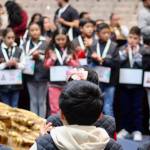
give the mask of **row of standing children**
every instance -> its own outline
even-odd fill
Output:
[[[62,66],[64,65],[76,67],[87,63],[90,67],[100,66],[111,67],[111,78],[109,83],[100,83],[100,87],[104,93],[104,113],[108,115],[114,116],[113,108],[115,88],[118,83],[119,67],[124,68],[142,68],[142,57],[141,53],[142,47],[140,44],[140,29],[137,27],[133,27],[130,32],[128,38],[127,44],[118,50],[117,44],[111,40],[111,34],[110,27],[106,23],[102,23],[95,28],[95,22],[91,20],[81,20],[79,27],[81,34],[76,38],[70,42],[68,35],[61,30],[56,31],[52,34],[52,39],[46,40],[42,36],[42,30],[41,25],[36,21],[29,24],[28,31],[28,39],[21,45],[22,51],[15,43],[15,37],[14,33],[11,28],[7,28],[3,33],[3,40],[0,51],[1,53],[1,60],[0,69],[13,69],[15,68],[23,70],[27,61],[32,61],[35,65],[34,75],[24,75],[24,80],[27,85],[30,97],[30,110],[45,118],[46,110],[46,100],[49,78],[49,67],[54,66]],[[129,132],[136,131],[142,131],[142,101],[144,93],[144,88],[140,86],[122,85],[121,84],[120,89],[122,97],[120,100],[121,102],[122,128],[126,128]],[[10,86],[3,86],[0,91],[1,100],[6,103],[14,107],[18,107],[19,92],[22,87],[17,85],[13,86],[9,85]],[[64,83],[51,83],[49,90],[49,97],[56,98],[54,101],[50,99],[51,114],[55,113],[59,110],[58,105],[58,97]],[[51,96],[55,87],[58,91],[56,95]],[[132,55],[132,59],[130,59],[128,54],[130,50]],[[51,101],[55,103],[51,105]],[[128,126],[132,124],[132,128]],[[131,105],[130,109],[125,109],[130,107]],[[128,115],[130,112],[132,115]]]

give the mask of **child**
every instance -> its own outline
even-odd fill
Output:
[[[45,51],[47,48],[47,44],[45,40],[41,35],[41,29],[38,23],[31,23],[29,27],[29,33],[30,37],[29,39],[24,45],[24,47],[25,57],[24,62],[29,65],[25,65],[28,66],[32,64],[32,72],[26,72],[25,79],[26,80],[30,98],[30,110],[38,115],[42,117],[45,117],[46,113],[46,100],[47,90],[48,76],[48,72],[44,67]]]
[[[142,123],[143,125],[142,116],[142,102],[144,95],[144,89],[141,85],[121,84],[119,90],[120,88],[120,92],[121,116],[121,129],[124,129],[131,133],[133,133],[133,139],[138,141],[142,140]],[[121,47],[119,51],[120,57],[120,67],[123,68],[129,68],[138,69],[142,68],[142,58],[140,40],[141,36],[141,32],[139,28],[135,26],[131,28],[128,38],[128,43],[122,47]]]
[[[101,128],[97,128],[93,125],[96,121],[100,115],[102,111],[103,101],[100,89],[97,85],[87,81],[72,81],[66,86],[60,96],[60,101],[59,103],[61,111],[61,119],[64,125],[64,126],[53,128],[50,132],[50,134],[44,135],[44,136],[37,139],[35,144],[34,144],[30,150],[38,149],[39,150],[41,147],[46,150],[52,149],[55,150],[76,150],[80,149],[91,150],[109,150],[113,147],[114,150],[121,150],[122,148],[117,144],[114,141],[112,142],[109,137],[105,130]]]
[[[86,80],[91,82],[99,86],[99,82],[98,75],[94,70],[86,66],[82,67],[76,68],[69,70],[68,74],[67,72],[68,78],[68,82],[72,81],[73,80]],[[114,118],[110,116],[102,115],[101,115],[97,122],[94,125],[97,127],[101,127],[105,129],[111,138],[115,138],[116,140],[116,127]],[[51,126],[55,127],[64,125],[60,119],[60,113],[57,113],[57,114],[53,116],[49,116],[47,119],[47,123],[42,127],[41,128],[41,135],[47,134],[48,131],[49,133],[49,128],[51,128]],[[110,125],[111,123],[111,127]]]
[[[72,41],[72,43],[76,52],[77,56],[78,57],[80,61],[80,65],[87,65],[87,61],[85,60],[87,56],[88,52],[88,50],[95,42],[95,40],[93,36],[95,27],[95,22],[92,20],[87,20],[83,19],[81,20],[80,21],[80,25],[79,23],[80,29],[81,35],[80,35]],[[83,61],[84,60],[86,61]]]
[[[21,60],[23,56],[23,54],[22,50],[18,48],[16,43],[15,42],[15,35],[12,29],[10,28],[8,28],[3,31],[3,41],[0,45],[0,70],[6,70],[17,69],[21,69],[21,71],[24,67],[23,63],[21,63]],[[18,105],[20,90],[22,89],[22,85],[1,85],[0,88],[0,97],[1,101],[13,107],[18,107]]]
[[[113,107],[114,99],[115,87],[118,81],[118,71],[119,65],[118,67],[119,61],[119,55],[117,49],[117,44],[111,41],[110,38],[111,33],[109,25],[108,25],[105,23],[101,23],[101,24],[97,26],[97,33],[98,39],[97,43],[93,46],[92,45],[91,50],[88,57],[89,58],[88,62],[91,67],[97,67],[95,66],[105,67],[109,68],[111,70],[110,74],[111,74],[110,78],[110,82],[108,83],[100,80],[100,87],[104,93],[104,110],[103,110],[106,115],[114,116]]]
[[[53,33],[56,28],[52,22],[50,22],[50,18],[45,16],[43,17],[43,21],[44,33],[43,33],[45,37],[49,38],[51,41],[53,34]]]
[[[50,50],[49,48],[46,52],[45,67],[49,69],[52,66],[74,66],[74,67],[79,65],[78,61],[73,53],[72,47],[71,46],[70,41],[67,35],[62,31],[58,31],[60,30],[56,31],[55,32],[53,38],[50,45]],[[58,104],[58,100],[60,93],[61,90],[64,84],[64,82],[52,82],[49,89],[49,98],[50,102],[49,102],[51,110],[51,114],[54,114],[58,112],[59,110]]]

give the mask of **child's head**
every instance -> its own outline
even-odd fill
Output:
[[[80,20],[80,25],[79,23],[81,33],[85,36],[88,37],[92,37],[95,27],[95,22],[92,20],[87,19],[84,19]]]
[[[73,125],[91,125],[95,123],[99,117],[102,111],[103,103],[102,93],[101,92],[99,88],[96,84],[86,81],[72,81],[68,83],[68,84],[64,89],[61,94],[59,100],[59,104],[61,111],[61,117],[63,121],[67,121],[68,124]]]
[[[50,29],[50,18],[45,16],[44,18],[43,16],[43,21],[44,31],[49,31]]]
[[[9,47],[12,47],[14,42],[15,42],[15,35],[14,31],[10,28],[6,28],[3,32],[2,34],[3,38],[3,42]]]
[[[57,47],[58,48],[65,48],[69,46],[70,45],[70,41],[68,35],[67,35],[61,30],[56,30],[54,33],[53,38],[51,44],[52,45]]]
[[[32,15],[34,16],[31,17],[31,20],[30,25],[31,23],[35,23],[39,22],[42,16],[40,13],[36,13]]]
[[[29,25],[29,32],[31,39],[36,40],[38,40],[40,38],[41,34],[41,26],[37,23],[33,23]]]
[[[128,43],[131,47],[135,47],[140,44],[141,35],[141,31],[139,27],[135,26],[131,28],[129,34],[128,39]]]
[[[106,42],[107,42],[111,35],[111,31],[109,25],[105,23],[102,23],[98,25],[97,28],[97,35],[101,41]]]

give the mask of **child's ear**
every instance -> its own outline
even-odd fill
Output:
[[[60,113],[61,120],[65,120],[65,117],[63,112],[61,110]]]

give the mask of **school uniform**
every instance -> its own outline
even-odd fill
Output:
[[[96,42],[96,44],[92,46],[90,51],[89,52],[88,59],[88,63],[90,67],[94,68],[98,66],[105,67],[109,67],[111,70],[110,80],[109,83],[100,82],[100,86],[102,91],[104,94],[104,106],[103,110],[106,115],[114,116],[113,107],[114,100],[115,88],[118,82],[118,78],[119,62],[119,54],[117,48],[117,44],[113,42],[110,40],[106,43],[105,43],[100,40]],[[101,64],[97,61],[91,57],[91,56],[93,52],[95,52],[99,55],[104,58],[104,62]]]
[[[81,66],[86,65],[87,65],[87,58],[89,51],[90,48],[86,48],[84,44],[84,39],[80,34],[79,36],[75,38],[72,42],[73,48],[77,51],[75,51],[76,55],[78,58],[80,62],[80,64]],[[95,45],[97,41],[93,36],[93,41],[92,45]],[[77,48],[81,48],[77,50],[76,50]]]
[[[71,66],[75,67],[80,65],[79,64],[77,60],[75,58],[70,60],[71,61],[65,61],[67,60],[67,56],[72,54],[70,53],[69,53],[67,49],[61,50],[60,49],[55,47],[53,52],[52,50],[51,54],[52,53],[55,53],[56,57],[56,59],[54,60],[52,60],[51,55],[45,60],[45,67],[47,68],[51,68],[53,66]],[[57,113],[58,113],[59,109],[59,97],[63,88],[65,84],[65,80],[64,82],[58,81],[60,82],[50,81],[49,90],[49,101],[50,111],[51,115],[53,115]],[[59,76],[63,75],[60,72]],[[58,76],[57,74],[56,76]],[[50,78],[51,80],[51,77]]]
[[[13,44],[12,48],[8,48],[8,47],[5,43],[1,43],[0,48],[0,70],[7,70],[18,69],[22,70],[24,68],[24,64],[21,61],[23,57],[23,51],[19,48],[18,48],[16,43]],[[23,87],[23,85],[0,85],[0,100],[5,103],[13,107],[18,107],[18,104],[20,91]],[[11,59],[13,59],[11,58],[17,59],[18,63],[17,62],[17,67],[7,67],[7,62]]]
[[[48,80],[48,72],[44,67],[45,51],[47,48],[47,44],[45,40],[45,38],[41,37],[40,38],[38,43],[35,43],[30,39],[26,42],[24,46],[25,60],[24,59],[25,63],[29,58],[29,60],[33,60],[32,55],[36,50],[39,50],[40,52],[39,58],[33,61],[35,62],[34,73],[33,75],[25,75],[25,80],[27,84],[29,94],[30,98],[30,110],[40,116],[44,118],[46,114],[46,102],[47,90],[48,84],[47,86]]]
[[[120,89],[120,94],[121,120],[120,124],[121,128],[121,129],[125,129],[129,132],[140,131],[142,132],[143,129],[142,128],[143,121],[141,120],[143,119],[142,112],[142,101],[144,97],[144,89],[142,86],[142,85],[121,84],[120,83],[119,91]],[[133,50],[128,50],[128,52],[126,51],[127,45],[124,46],[119,49],[120,59],[120,68],[137,69],[142,69],[142,61],[141,46],[139,45]]]

